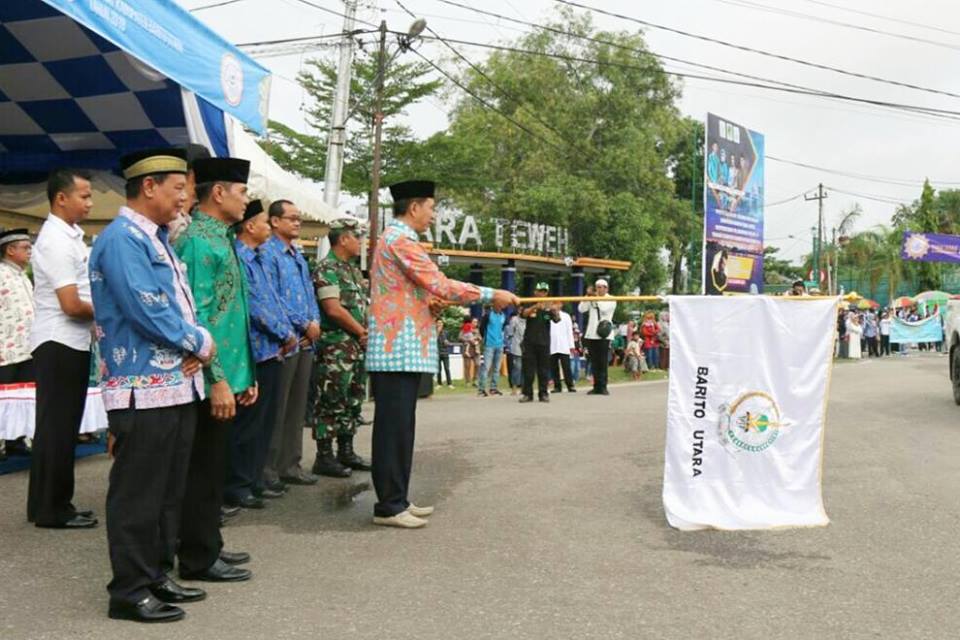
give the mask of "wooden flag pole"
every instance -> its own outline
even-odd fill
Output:
[[[559,302],[563,303],[570,302],[580,302],[584,301],[591,302],[595,301],[600,302],[655,302],[666,303],[666,297],[648,295],[646,296],[557,296],[535,297],[520,297],[520,304],[548,302]]]

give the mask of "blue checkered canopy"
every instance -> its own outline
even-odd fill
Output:
[[[141,148],[182,144],[190,141],[185,95],[196,94],[197,120],[203,123],[205,136],[219,156],[227,153],[223,114],[224,110],[259,131],[265,118],[267,72],[170,1],[158,0],[3,0],[0,4],[0,174],[5,176],[42,173],[56,166],[79,166],[97,169],[115,169],[119,155]]]

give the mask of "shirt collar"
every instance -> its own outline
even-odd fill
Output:
[[[25,272],[24,268],[8,259],[4,258],[4,259],[0,260],[0,264],[6,265],[15,270],[21,272]]]
[[[273,243],[274,246],[279,252],[288,254],[295,257],[299,253],[296,245],[292,242],[288,244],[276,235],[272,235],[268,242]]]
[[[85,235],[83,231],[77,224],[70,224],[51,212],[48,216],[47,221],[68,235],[73,238],[81,238]]]
[[[242,258],[253,259],[259,255],[259,247],[255,248],[250,247],[240,240],[238,238],[235,242],[236,253]]]
[[[119,211],[119,215],[131,221],[136,226],[146,233],[151,236],[156,236],[159,229],[158,225],[140,213],[126,206],[122,206]]]
[[[221,231],[224,235],[228,235],[231,229],[231,225],[216,218],[206,213],[199,209],[197,209],[193,215],[193,222],[194,224],[198,222],[211,227],[216,230]]]
[[[404,221],[394,218],[390,224],[391,227],[395,227],[401,233],[408,238],[415,241],[419,241],[419,234]]]

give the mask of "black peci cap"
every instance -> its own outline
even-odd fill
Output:
[[[392,197],[394,201],[404,200],[418,198],[434,198],[436,185],[434,182],[413,180],[397,183],[389,187]]]
[[[245,211],[242,221],[245,222],[265,211],[262,201],[259,199],[254,199],[249,202]]]
[[[217,182],[238,183],[247,183],[249,177],[250,161],[237,158],[226,157],[224,158],[201,158],[196,160],[192,166],[197,184],[201,184]]]

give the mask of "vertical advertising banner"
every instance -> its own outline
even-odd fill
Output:
[[[704,195],[703,294],[720,295],[726,293],[763,293],[764,135],[709,113],[706,125]]]

